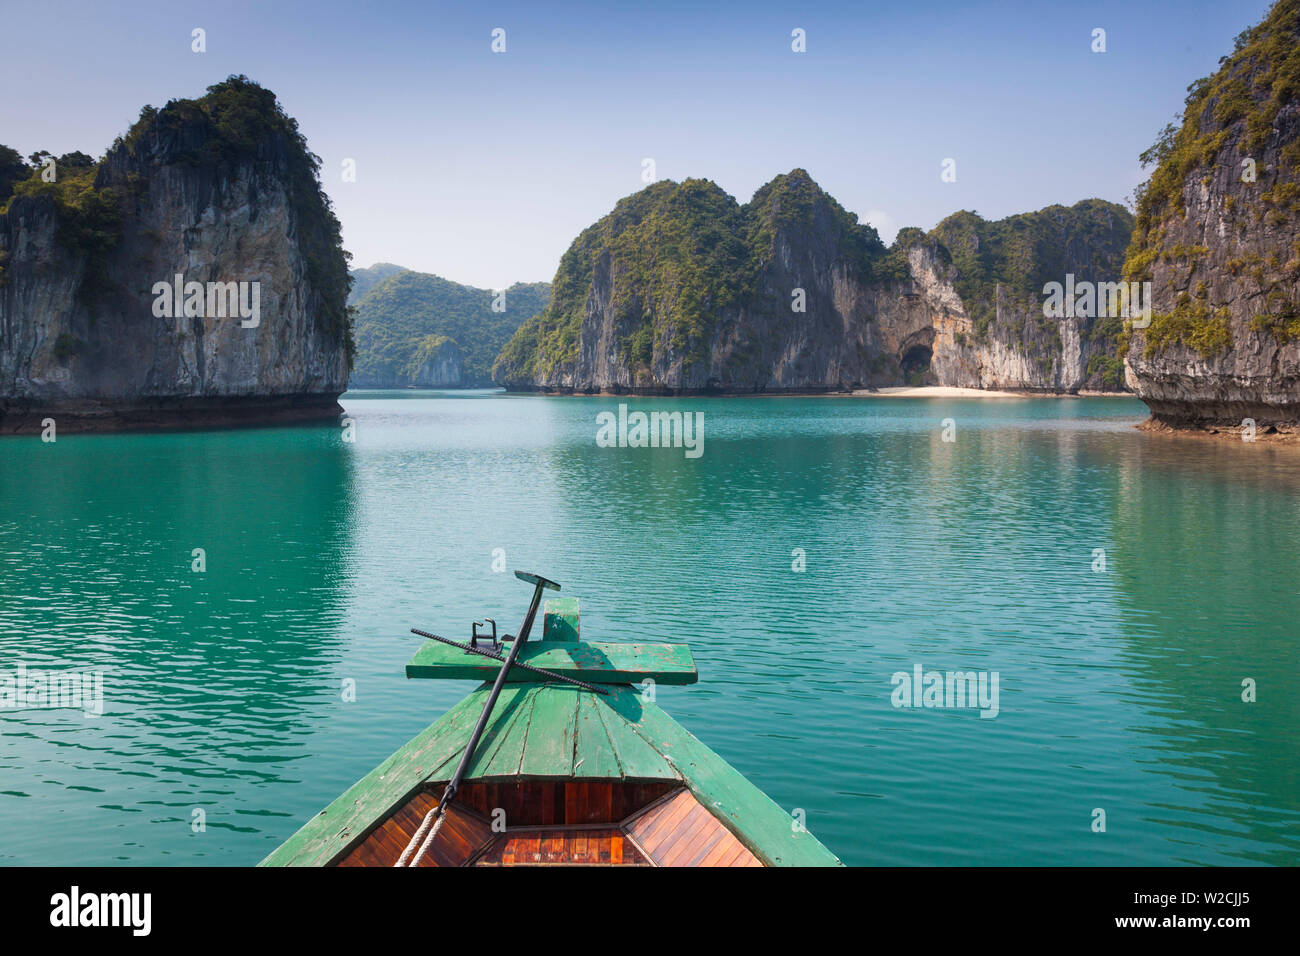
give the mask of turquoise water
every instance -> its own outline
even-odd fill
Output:
[[[469,690],[465,683],[404,680],[413,625],[457,636],[486,613],[514,631],[530,594],[512,575],[493,572],[493,549],[505,549],[507,567],[538,570],[581,599],[586,638],[691,641],[702,678],[697,686],[659,689],[659,704],[746,775],[850,864],[1300,864],[1300,658],[1300,456],[1278,447],[1169,438],[1134,430],[1145,411],[1135,400],[636,399],[635,408],[704,412],[703,455],[690,460],[680,448],[598,448],[595,417],[618,400],[467,393],[349,393],[342,402],[355,423],[354,443],[336,427],[0,440],[0,668],[102,670],[103,717],[70,709],[0,710],[0,863],[252,864]],[[894,708],[892,674],[922,669],[998,672],[999,712],[990,720],[969,709]],[[193,548],[205,549],[206,571],[192,571]],[[1244,679],[1256,681],[1257,701],[1242,702]],[[1106,811],[1106,832],[1092,832],[1095,809]]]

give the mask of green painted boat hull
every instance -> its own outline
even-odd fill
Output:
[[[607,685],[608,696],[557,683],[520,682],[505,685],[466,774],[465,781],[678,781],[762,862],[770,866],[838,866],[842,863],[790,815],[656,705],[643,690],[621,683]],[[417,792],[449,780],[487,698],[489,687],[484,683],[313,818],[259,865],[268,866],[327,866],[337,862]]]

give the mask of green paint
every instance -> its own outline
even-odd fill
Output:
[[[689,645],[598,642],[529,641],[521,650],[517,659],[534,666],[594,683],[639,683],[648,679],[667,685],[693,684],[699,679]],[[415,678],[490,680],[495,676],[501,666],[499,662],[435,641],[427,641],[416,652],[406,667],[407,677]],[[546,678],[522,669],[512,669],[507,678],[511,682],[540,682]]]
[[[486,733],[466,769],[465,779],[513,778],[518,775],[521,760],[528,737],[536,687],[524,685],[516,689],[514,700],[504,706],[499,699],[490,722],[494,732]],[[454,772],[454,765],[446,764],[429,778],[440,781],[449,780]],[[468,735],[462,735],[461,748],[468,742]]]
[[[501,727],[497,735],[481,744],[467,771],[466,779],[541,778],[668,780],[681,778],[676,768],[644,740],[627,721],[604,705],[605,698],[577,688],[556,684],[523,685],[508,724],[501,712],[501,703],[494,712],[492,725]],[[446,762],[428,777],[433,782],[449,780],[454,768],[454,761]],[[613,696],[629,691],[625,685],[608,688]]]
[[[543,639],[551,641],[577,642],[580,636],[579,617],[579,600],[575,598],[559,598],[546,601],[544,611],[544,624]]]
[[[533,701],[527,736],[518,766],[519,776],[523,778],[553,778],[568,779],[573,776],[576,724],[579,697],[591,693],[580,688],[555,685],[543,685],[534,688]]]
[[[573,772],[575,776],[594,779],[623,777],[624,773],[614,746],[610,739],[600,715],[602,706],[592,694],[583,693],[577,695]]]

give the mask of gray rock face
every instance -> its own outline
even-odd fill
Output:
[[[465,353],[454,341],[445,340],[426,356],[413,378],[416,386],[422,388],[459,388],[465,383],[464,369]]]
[[[1148,332],[1135,331],[1127,357],[1129,382],[1156,419],[1173,426],[1238,426],[1249,417],[1260,425],[1300,425],[1300,339],[1279,337],[1271,320],[1286,323],[1300,301],[1300,255],[1295,248],[1295,218],[1278,219],[1265,195],[1280,195],[1276,187],[1297,181],[1295,168],[1284,163],[1280,151],[1300,134],[1300,107],[1292,103],[1280,112],[1267,145],[1258,153],[1256,183],[1241,182],[1239,128],[1228,140],[1211,168],[1190,173],[1182,191],[1187,217],[1173,217],[1164,226],[1163,254],[1151,264],[1155,314],[1172,317],[1182,301],[1201,322],[1222,321],[1230,334],[1231,347],[1205,352],[1179,340],[1148,349]]]
[[[613,302],[615,286],[624,279],[613,271],[609,256],[597,261],[581,331],[578,362],[536,383],[547,389],[673,392],[794,392],[848,389],[889,377],[873,365],[881,350],[882,329],[874,322],[880,305],[890,298],[852,275],[839,260],[839,250],[829,243],[810,242],[797,235],[777,235],[773,256],[758,282],[757,293],[744,306],[720,310],[707,351],[707,361],[691,361],[683,350],[667,347],[654,351],[648,378],[624,361],[622,344],[632,331],[621,321]],[[803,291],[806,312],[795,312],[791,303],[796,289]],[[633,314],[630,321],[640,323],[641,316]]]
[[[430,336],[428,341],[419,348],[415,358],[416,368],[408,374],[391,367],[382,367],[371,373],[357,373],[353,375],[350,383],[353,388],[377,388],[384,389],[410,387],[419,388],[459,388],[467,385],[465,370],[466,353],[456,342],[446,337]]]
[[[1131,275],[1153,281],[1154,318],[1150,329],[1134,330],[1126,357],[1128,381],[1159,422],[1176,427],[1240,427],[1245,419],[1253,419],[1258,427],[1294,431],[1300,424],[1300,172],[1300,103],[1294,102],[1295,83],[1278,77],[1300,73],[1300,10],[1294,2],[1277,3],[1265,21],[1247,33],[1216,75],[1193,85],[1181,129],[1164,143],[1163,154],[1138,208],[1138,221],[1128,265]]]
[[[705,347],[680,348],[663,329],[684,292],[653,297],[643,287],[646,264],[604,251],[590,258],[590,282],[582,307],[575,360],[524,364],[513,358],[501,379],[509,388],[569,392],[688,393],[821,392],[912,383],[1058,392],[1100,387],[1093,356],[1104,352],[1118,371],[1113,340],[1095,337],[1087,319],[1044,320],[1041,299],[991,286],[993,320],[977,324],[958,290],[959,272],[947,250],[934,238],[920,238],[887,252],[873,234],[845,224],[846,213],[798,170],[774,181],[785,190],[768,211],[757,199],[739,213],[752,236],[771,223],[771,241],[737,268],[759,262],[754,286],[739,302],[715,310]],[[1062,267],[1089,276],[1095,258],[1109,259],[1110,277],[1117,280],[1128,235],[1127,214],[1121,213],[1102,253],[1084,243],[1088,256],[1072,257],[1070,235],[1060,237]],[[543,354],[534,325],[526,325],[502,355]],[[654,329],[654,346],[640,363],[629,359],[629,345],[648,325]],[[688,260],[671,274],[686,275],[694,264]],[[606,242],[627,247],[626,237],[615,234]],[[618,210],[603,223],[632,218]],[[587,231],[574,247],[584,254]],[[664,206],[671,210],[672,196],[665,193]]]
[[[323,316],[343,306],[324,299],[332,293],[313,283],[312,249],[322,247],[319,225],[303,213],[312,209],[293,193],[319,186],[294,180],[287,141],[264,141],[256,155],[233,163],[195,164],[184,159],[196,131],[156,125],[143,131],[131,148],[119,141],[96,172],[95,188],[117,195],[119,227],[108,251],[88,250],[68,241],[69,217],[50,194],[15,196],[6,215],[0,216],[0,259],[5,263],[0,298],[0,429],[25,429],[49,415],[61,429],[254,422],[328,417],[340,411],[336,400],[347,384],[347,329]],[[188,282],[256,282],[260,309],[258,320],[203,315],[156,316],[154,283],[172,283],[178,273]]]
[[[936,256],[931,246],[911,249],[909,259],[913,280],[913,295],[928,305],[934,331],[929,346],[932,350],[932,384],[984,389],[1058,393],[1113,389],[1115,385],[1102,381],[1093,363],[1094,358],[1115,358],[1114,341],[1092,337],[1092,320],[1075,317],[1047,320],[1042,317],[1041,304],[1011,296],[1002,286],[995,288],[992,320],[982,338],[977,334],[976,325],[954,286],[955,270]]]

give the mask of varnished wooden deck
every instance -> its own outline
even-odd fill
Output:
[[[618,865],[650,865],[618,827],[594,828],[578,827],[511,831],[502,835],[474,862],[473,866]]]
[[[400,808],[339,862],[338,866],[393,866],[415,834],[426,814],[437,806],[438,800],[434,794],[423,790]],[[496,839],[490,826],[481,816],[453,804],[437,837],[420,865],[440,867],[464,866]]]
[[[672,781],[619,782],[599,781],[468,783],[463,787],[421,866],[637,865],[662,866],[763,866],[726,826],[684,788]],[[338,862],[340,866],[392,866],[409,844],[425,815],[438,804],[434,791],[424,788],[389,816]]]
[[[764,865],[740,841],[687,790],[682,789],[651,806],[628,822],[626,831],[635,844],[658,866],[694,867],[698,866],[743,867]]]

